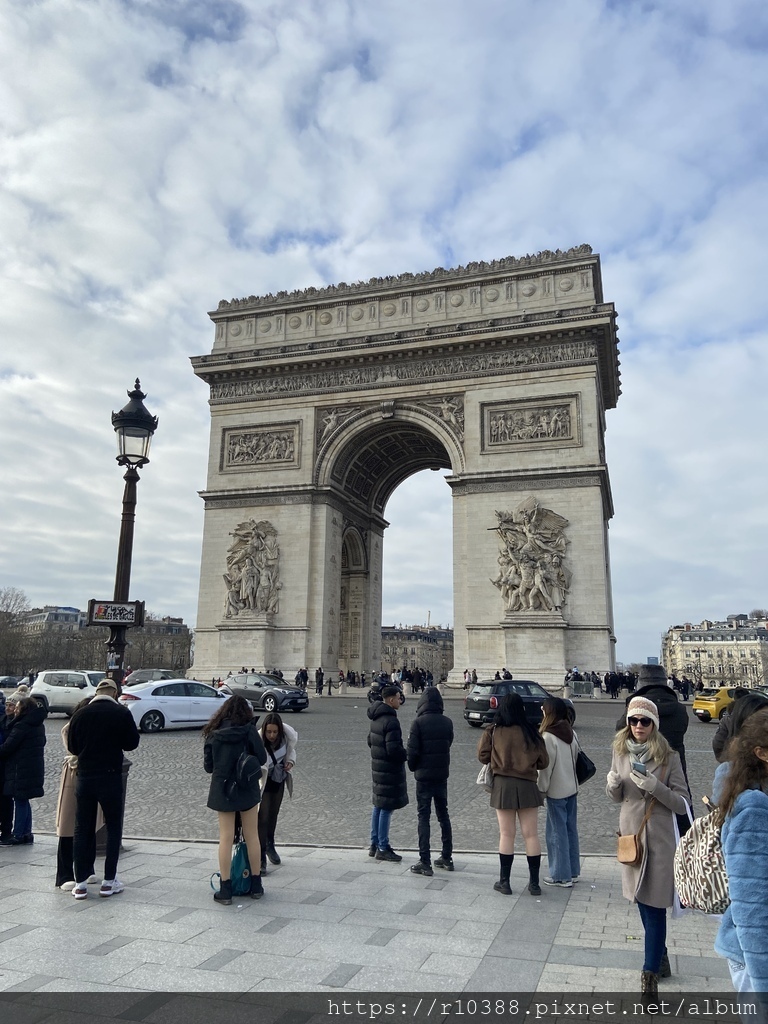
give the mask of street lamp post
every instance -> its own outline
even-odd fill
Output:
[[[128,392],[129,402],[119,413],[112,413],[112,422],[118,441],[119,454],[116,458],[118,465],[126,467],[121,526],[118,548],[114,595],[114,602],[127,602],[129,598],[136,502],[136,488],[139,478],[138,469],[149,463],[148,454],[152,437],[158,425],[158,419],[150,414],[143,404],[143,400],[146,396],[140,389],[140,380],[136,378],[134,390]],[[119,670],[120,676],[118,682],[122,682],[126,641],[126,625],[110,625],[110,635],[107,646],[110,657],[110,667]]]

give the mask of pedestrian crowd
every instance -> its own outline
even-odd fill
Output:
[[[619,852],[623,895],[637,906],[645,937],[640,991],[655,998],[659,981],[672,975],[667,946],[668,910],[675,905],[675,852],[679,839],[694,823],[683,743],[689,717],[661,666],[645,667],[618,720],[605,787],[607,797],[619,806]],[[498,826],[499,877],[492,888],[504,897],[510,895],[517,831],[521,834],[528,871],[527,893],[539,897],[543,886],[568,889],[579,882],[581,863],[578,829],[579,741],[564,700],[550,696],[543,703],[540,727],[532,725],[519,693],[501,697],[493,719],[480,736],[476,755]],[[768,878],[768,698],[748,690],[739,695],[720,724],[712,745],[719,763],[713,780],[712,813],[720,835],[730,898],[716,938],[715,950],[727,959],[734,987],[740,992],[768,992],[768,902],[755,880]],[[203,768],[211,777],[207,806],[217,812],[219,831],[217,904],[233,903],[233,845],[247,851],[247,894],[260,900],[268,862],[280,865],[275,835],[285,793],[292,797],[299,734],[275,713],[267,714],[260,728],[251,703],[235,694],[222,704],[203,729]],[[140,736],[130,712],[118,702],[119,684],[108,676],[99,682],[94,696],[82,701],[62,730],[64,752],[56,820],[58,843],[56,885],[78,900],[89,898],[89,884],[95,884],[96,833],[103,821],[106,838],[105,867],[98,895],[111,898],[125,889],[117,874],[124,808],[124,754],[138,748]],[[372,780],[369,856],[383,862],[402,862],[389,837],[393,814],[409,804],[406,767],[415,777],[419,859],[409,867],[416,876],[455,871],[448,789],[454,731],[437,687],[424,688],[406,741],[398,717],[402,687],[388,681],[367,709]],[[0,846],[33,844],[31,800],[43,795],[46,709],[22,685],[6,699],[6,713],[0,724]],[[545,806],[546,876],[541,877],[542,850],[538,830],[539,810]],[[439,829],[439,854],[432,859],[431,817],[433,806]]]

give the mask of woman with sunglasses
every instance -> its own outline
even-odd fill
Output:
[[[645,934],[645,955],[641,978],[641,991],[649,996],[658,993],[658,977],[670,977],[671,970],[666,949],[666,910],[673,905],[673,861],[676,842],[674,815],[686,813],[688,790],[679,755],[660,733],[658,707],[646,697],[634,697],[627,707],[627,724],[615,735],[611,769],[607,777],[606,793],[615,802],[620,803],[620,835],[638,834],[649,808],[650,814],[642,833],[642,857],[638,866],[622,864],[623,895],[638,906]]]

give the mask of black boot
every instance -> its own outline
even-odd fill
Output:
[[[274,843],[274,839],[267,843],[266,851],[266,855],[273,865],[278,865],[281,863],[281,858],[276,850]]]
[[[665,950],[660,963],[659,978],[668,978],[672,975],[668,952]]]
[[[644,996],[651,997],[658,997],[658,974],[650,971],[642,971],[641,976],[641,992]]]
[[[264,892],[260,875],[251,875],[250,897],[253,899],[259,899],[263,896]]]
[[[223,905],[232,905],[232,896],[231,879],[230,879],[220,881],[220,890],[214,893],[213,897],[215,901]]]
[[[512,865],[514,858],[514,854],[511,855],[499,854],[500,866],[500,877],[498,882],[494,883],[493,889],[505,895],[511,895],[512,891],[510,885],[510,874]]]
[[[529,871],[529,879],[528,890],[531,895],[541,895],[541,890],[539,882],[541,858],[541,854],[536,856],[527,856],[527,860]]]

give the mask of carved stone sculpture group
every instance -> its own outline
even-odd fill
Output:
[[[223,577],[227,588],[224,614],[227,619],[243,613],[263,614],[267,615],[278,611],[280,590],[282,586],[279,580],[279,549],[276,529],[267,521],[257,522],[252,518],[237,526],[230,535],[234,538],[227,552],[227,570]]]
[[[501,548],[498,558],[499,574],[491,581],[501,593],[507,613],[536,611],[553,612],[562,608],[570,586],[571,574],[563,563],[568,541],[564,531],[569,521],[551,510],[543,508],[532,495],[519,504],[514,511],[495,512],[498,521],[495,531],[500,538]]]

